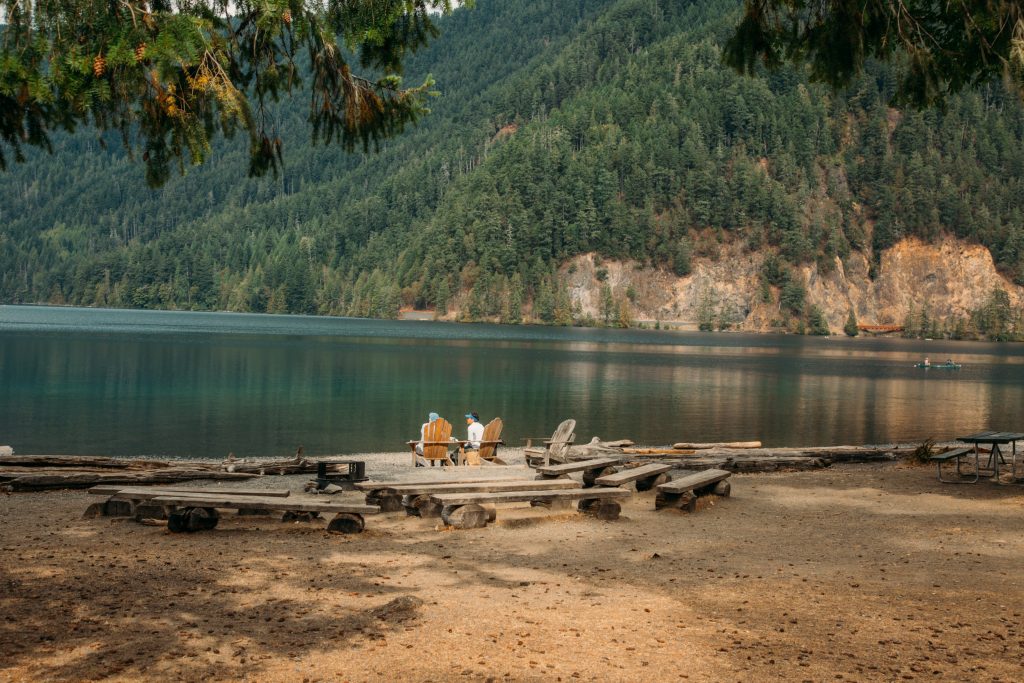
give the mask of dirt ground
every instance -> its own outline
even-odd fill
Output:
[[[327,534],[324,521],[282,524],[277,518],[224,516],[217,530],[171,535],[165,528],[106,518],[82,519],[82,511],[97,498],[80,491],[0,495],[0,681],[92,680],[411,681],[647,681],[1024,680],[1024,486],[939,485],[931,468],[888,464],[836,466],[820,471],[733,476],[733,495],[693,514],[653,510],[653,493],[640,493],[624,504],[621,519],[607,523],[573,513],[499,508],[497,522],[484,529],[455,531],[399,513],[368,517],[365,533],[349,536]],[[368,457],[372,477],[421,474],[397,455]],[[300,489],[307,477],[266,477],[257,485]]]

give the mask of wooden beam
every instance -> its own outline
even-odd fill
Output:
[[[109,485],[91,487],[87,492],[94,495],[139,494],[149,498],[159,495],[170,494],[186,494],[248,496],[254,496],[276,498],[283,498],[291,495],[291,491],[287,489],[246,489],[224,488],[195,488],[154,486],[150,487],[132,487]]]
[[[480,503],[502,503],[525,502],[537,500],[552,500],[609,499],[629,497],[633,492],[623,488],[590,488],[588,489],[556,490],[540,490],[513,492],[433,494],[430,498],[443,505],[460,505]]]
[[[595,484],[602,486],[618,486],[650,477],[653,477],[673,469],[677,465],[673,464],[653,463],[638,467],[626,469],[616,473],[600,477],[595,480]]]
[[[272,498],[261,498],[246,496],[205,495],[205,496],[175,494],[155,497],[149,500],[154,504],[184,507],[206,507],[236,509],[240,508],[306,512],[328,512],[362,514],[376,514],[380,509],[376,506],[311,500],[294,497],[288,499]]]

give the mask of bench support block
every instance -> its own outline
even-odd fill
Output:
[[[170,532],[192,532],[212,529],[216,527],[220,516],[214,508],[184,507],[171,512],[167,518],[167,527]]]
[[[618,519],[621,512],[621,506],[617,501],[608,499],[584,499],[579,501],[578,508],[579,511],[593,516],[600,520],[611,521]]]
[[[482,506],[477,504],[466,504],[468,505],[450,506],[445,506],[442,510],[441,516],[443,521],[447,524],[459,529],[465,529],[482,528],[486,526],[488,521],[489,515],[488,511]]]
[[[378,490],[367,492],[365,499],[366,505],[374,505],[379,507],[381,512],[395,512],[402,511],[405,507],[402,501],[402,496],[398,494],[391,494]]]
[[[333,533],[349,534],[360,533],[364,530],[365,526],[364,518],[360,515],[351,513],[338,513],[328,524],[327,531]]]

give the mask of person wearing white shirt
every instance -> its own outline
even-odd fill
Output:
[[[484,433],[484,427],[481,423],[477,412],[472,412],[465,415],[467,422],[467,441],[469,442],[466,447],[470,450],[479,450]]]

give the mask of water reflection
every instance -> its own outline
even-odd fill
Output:
[[[471,409],[506,420],[505,441],[547,434],[565,417],[576,418],[578,439],[626,437],[654,445],[683,440],[760,440],[771,445],[816,445],[948,438],[981,428],[1018,429],[1024,427],[1019,408],[1024,390],[1024,356],[1018,346],[881,340],[816,339],[660,332],[565,330],[288,318],[288,329],[279,317],[214,315],[32,309],[27,323],[21,307],[0,307],[0,441],[25,452],[206,456],[286,454],[302,443],[312,453],[402,449],[432,409],[448,417],[461,434],[461,415]],[[960,372],[915,369],[912,365],[926,354],[938,359],[949,355],[966,364]],[[129,332],[133,316],[141,316],[143,332]]]

